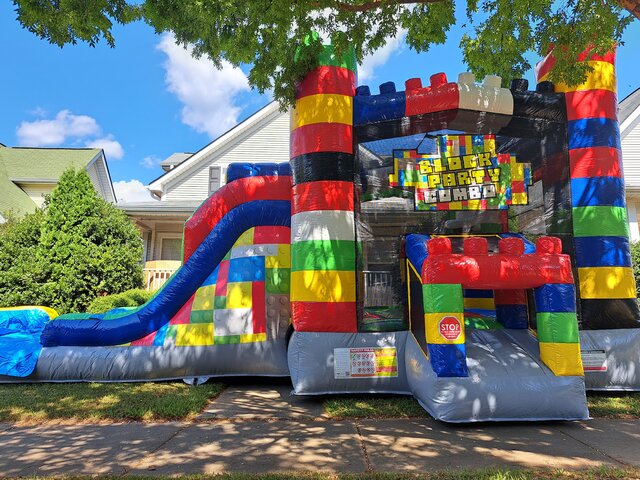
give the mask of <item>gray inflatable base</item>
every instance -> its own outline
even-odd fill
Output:
[[[606,371],[585,371],[586,390],[615,391],[640,391],[640,329],[619,329],[615,330],[580,330],[581,349],[583,353],[590,351],[604,351]]]
[[[288,358],[289,368],[295,394],[302,395],[369,393],[384,393],[411,394],[408,387],[404,365],[406,339],[408,331],[382,333],[330,333],[294,332],[291,337],[288,349]],[[342,378],[335,378],[334,361],[334,348],[366,348],[368,347],[395,347],[397,351],[398,372],[396,377]]]
[[[155,380],[188,379],[202,377],[255,375],[256,376],[288,376],[285,338],[263,342],[192,347],[156,347],[150,346],[128,347],[59,347],[43,348],[34,371],[29,377],[23,378],[0,376],[0,383],[92,381],[101,382],[122,382]]]
[[[471,330],[466,342],[468,377],[436,377],[429,362],[413,335],[409,335],[406,347],[406,375],[413,394],[422,406],[436,419],[448,422],[569,420],[589,419],[583,377],[555,376],[539,359],[538,341],[526,330]]]

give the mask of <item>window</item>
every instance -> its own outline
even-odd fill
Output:
[[[182,242],[181,238],[161,238],[161,249],[160,260],[181,260],[182,248]]]
[[[221,185],[221,166],[213,166],[209,168],[209,194],[213,193],[219,189]]]

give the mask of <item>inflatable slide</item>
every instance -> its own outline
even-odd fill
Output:
[[[0,311],[0,382],[189,380],[228,375],[291,375],[295,395],[308,395],[382,392],[412,395],[437,419],[450,422],[588,419],[585,390],[640,390],[640,317],[630,256],[616,108],[614,54],[598,56],[586,51],[579,57],[593,68],[585,83],[571,88],[545,81],[554,64],[553,52],[537,66],[538,86],[530,91],[526,80],[515,80],[505,89],[499,77],[489,76],[480,84],[467,72],[451,83],[443,73],[432,75],[427,86],[418,78],[408,79],[402,92],[391,81],[380,86],[379,95],[356,83],[355,60],[349,53],[339,57],[329,45],[297,89],[291,116],[290,161],[285,165],[243,163],[229,166],[226,185],[207,200],[184,225],[184,264],[148,303],[136,309],[55,317],[55,312],[41,307],[20,307]]]

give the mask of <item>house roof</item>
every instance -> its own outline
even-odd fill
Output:
[[[192,153],[181,152],[177,153],[174,153],[164,160],[158,164],[166,171],[171,170],[169,168],[181,163],[194,154]]]
[[[8,147],[0,146],[0,192],[0,212],[12,211],[19,215],[35,211],[36,205],[26,192],[20,188],[19,183],[56,183],[64,171],[71,167],[81,169],[85,169],[103,153],[100,149],[63,149]]]
[[[620,125],[621,137],[624,138],[628,132],[632,131],[632,127],[640,123],[640,88],[638,88],[619,103],[618,119]]]
[[[164,185],[186,172],[201,161],[205,160],[217,151],[222,149],[228,145],[232,140],[265,121],[275,112],[279,111],[279,105],[276,101],[272,101],[264,107],[217,138],[200,150],[187,158],[148,184],[146,188],[155,193],[162,194]]]

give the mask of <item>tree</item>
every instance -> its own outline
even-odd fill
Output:
[[[158,32],[173,32],[179,44],[194,44],[194,55],[207,55],[217,67],[225,60],[237,66],[251,64],[249,83],[261,92],[271,89],[284,106],[292,104],[296,83],[313,67],[322,39],[308,36],[313,31],[330,40],[339,54],[353,46],[357,61],[381,47],[389,38],[406,32],[406,43],[417,52],[427,51],[431,45],[443,43],[451,26],[456,23],[455,4],[449,0],[341,0],[337,1],[321,0],[142,0],[14,0],[19,23],[39,37],[59,46],[80,41],[94,45],[103,38],[112,47],[115,43],[112,28],[114,23],[126,24],[138,20],[145,21]],[[640,0],[567,0],[560,2],[549,0],[466,0],[466,33],[460,45],[467,65],[480,79],[490,73],[501,75],[507,81],[520,76],[531,67],[525,56],[528,51],[544,56],[552,44],[563,45],[551,80],[575,85],[584,79],[588,66],[572,62],[587,47],[594,47],[594,53],[602,54],[621,42],[624,30],[634,18],[640,18]]]
[[[62,312],[83,311],[94,298],[100,295],[122,292],[142,285],[141,259],[142,255],[142,242],[137,230],[123,212],[97,195],[86,172],[70,170],[63,174],[57,186],[45,203],[44,210],[30,215],[8,227],[0,239],[0,305],[7,306],[26,304],[37,304],[51,306]]]

